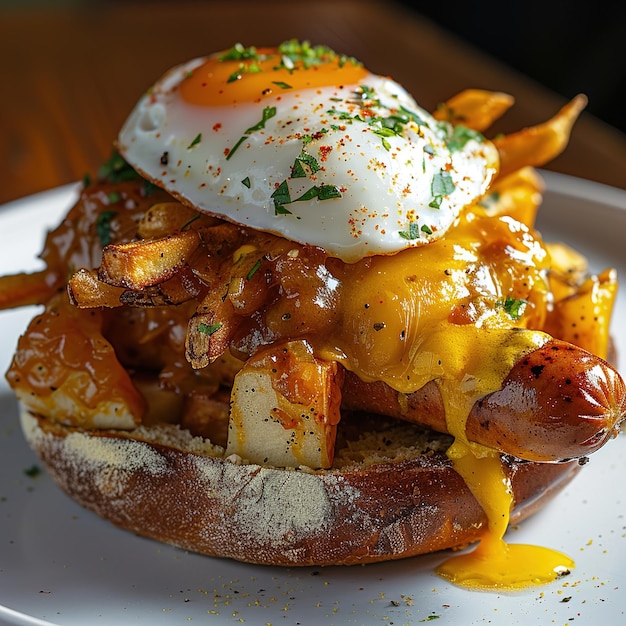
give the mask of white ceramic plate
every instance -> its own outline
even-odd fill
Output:
[[[432,573],[445,554],[361,567],[285,569],[247,565],[199,556],[143,539],[116,528],[73,503],[52,484],[45,472],[30,478],[25,471],[38,462],[23,440],[18,426],[16,404],[4,380],[0,384],[0,620],[10,624],[108,625],[131,624],[186,624],[190,623],[276,625],[363,624],[400,625],[434,621],[441,625],[466,626],[472,624],[525,625],[626,623],[626,436],[620,437],[594,456],[579,477],[543,511],[508,533],[511,542],[543,544],[570,554],[578,564],[572,575],[551,585],[514,594],[470,592],[451,586]],[[626,192],[563,176],[545,173],[548,188],[539,225],[547,239],[561,239],[573,244],[590,258],[594,271],[614,265],[626,282]],[[74,197],[75,187],[65,187],[0,207],[0,274],[33,268],[46,228],[55,225]],[[25,328],[34,310],[0,313],[0,369],[6,370],[19,333]],[[620,295],[613,329],[621,355],[626,354],[626,332],[622,320],[626,312],[626,295]]]

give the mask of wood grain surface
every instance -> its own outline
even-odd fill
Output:
[[[94,172],[110,152],[116,133],[138,98],[165,70],[180,62],[229,47],[239,41],[247,45],[272,45],[293,37],[327,45],[360,59],[374,72],[391,75],[409,90],[427,110],[465,87],[477,87],[508,92],[516,97],[516,105],[487,133],[508,132],[546,120],[564,104],[563,99],[472,48],[429,21],[388,0],[294,3],[280,0],[215,2],[205,1],[153,2],[136,0],[127,2],[63,3],[54,8],[13,6],[0,8],[0,73],[3,77],[0,110],[0,203],[83,178],[85,172]],[[584,112],[576,126],[568,150],[548,167],[554,170],[626,189],[626,142],[624,134]]]

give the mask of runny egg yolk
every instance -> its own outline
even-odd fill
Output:
[[[228,60],[218,56],[211,57],[192,72],[181,82],[180,89],[182,98],[190,104],[205,106],[227,106],[247,102],[258,102],[267,97],[280,95],[281,92],[339,85],[353,85],[361,81],[368,73],[362,65],[350,60],[346,60],[341,57],[332,56],[327,59],[322,58],[319,63],[304,67],[301,61],[291,66],[284,63],[274,49],[257,49],[255,59]]]
[[[454,469],[462,476],[466,484],[483,508],[487,516],[488,526],[477,547],[473,551],[447,559],[437,569],[438,575],[457,585],[472,589],[488,591],[515,591],[552,582],[560,576],[568,574],[575,564],[572,559],[558,551],[541,546],[507,543],[504,539],[513,506],[512,488],[504,473],[499,452],[469,443],[465,435],[465,417],[468,413],[467,402],[454,405],[459,396],[449,387],[443,395],[446,403],[447,424],[455,439],[447,454],[452,461]]]

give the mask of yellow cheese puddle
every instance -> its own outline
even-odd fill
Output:
[[[487,514],[489,524],[485,534],[472,552],[452,557],[439,566],[436,571],[442,577],[454,584],[475,590],[512,591],[549,583],[573,569],[575,565],[572,559],[558,551],[538,546],[506,543],[503,538],[509,522],[512,499],[510,484],[503,471],[499,455],[494,452],[484,449],[485,456],[478,457],[464,442],[456,440],[448,452],[455,468],[460,474]]]
[[[488,534],[481,541],[476,549],[472,552],[450,558],[437,568],[437,574],[457,585],[477,590],[512,591],[549,583],[570,571],[574,566],[574,562],[564,554],[545,547],[522,544],[508,544],[504,541]]]

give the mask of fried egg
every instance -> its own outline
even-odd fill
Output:
[[[441,238],[463,208],[483,195],[498,170],[498,154],[493,144],[474,131],[434,119],[397,81],[368,72],[358,61],[336,54],[327,48],[290,41],[276,48],[246,48],[239,44],[225,52],[190,61],[170,70],[142,97],[121,130],[117,143],[120,153],[138,172],[182,201],[202,211],[248,227],[270,232],[297,242],[324,248],[328,254],[352,263],[366,256],[392,253]]]

